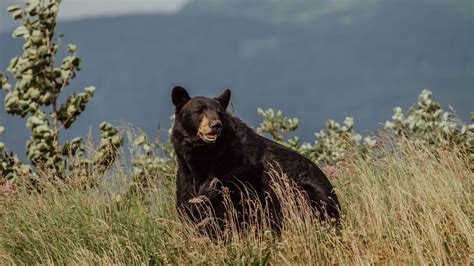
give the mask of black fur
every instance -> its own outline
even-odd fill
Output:
[[[224,207],[222,203],[222,195],[214,189],[210,188],[213,178],[218,178],[220,184],[228,188],[230,192],[233,204],[239,211],[241,185],[244,184],[252,188],[263,203],[265,197],[272,196],[270,189],[270,178],[266,172],[269,163],[276,164],[301,188],[307,193],[313,207],[320,211],[322,220],[330,217],[339,220],[339,203],[332,186],[322,171],[312,162],[296,152],[257,134],[239,119],[226,112],[230,97],[230,91],[226,90],[221,96],[214,98],[199,97],[191,98],[183,87],[174,87],[172,94],[172,98],[176,108],[176,116],[171,138],[178,160],[178,171],[176,181],[178,209],[190,217],[197,223],[204,218],[197,213],[196,204],[188,202],[193,198],[202,195],[207,197],[215,210],[215,217],[224,218]],[[223,127],[215,143],[206,143],[197,134],[197,130],[204,114],[211,120],[221,120]],[[279,204],[274,204],[271,209],[275,209],[274,224],[279,225]]]

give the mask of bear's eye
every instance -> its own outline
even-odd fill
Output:
[[[199,107],[196,111],[198,113],[202,113],[204,110],[204,106]]]

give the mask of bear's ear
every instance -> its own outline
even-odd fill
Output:
[[[226,89],[221,95],[215,98],[216,100],[220,102],[225,111],[227,109],[230,99],[231,95],[231,91],[228,89]]]
[[[178,110],[191,99],[187,91],[183,87],[179,86],[175,86],[172,91],[172,101],[177,110]]]

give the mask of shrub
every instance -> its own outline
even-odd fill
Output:
[[[326,129],[322,130],[318,133],[315,133],[316,139],[313,145],[307,142],[301,143],[298,136],[285,140],[286,135],[296,130],[299,126],[299,122],[297,118],[289,118],[283,115],[281,111],[276,112],[272,109],[263,110],[258,108],[258,114],[263,117],[263,121],[257,129],[257,133],[269,135],[276,141],[287,147],[291,148],[299,152],[318,164],[333,165],[342,158],[347,150],[354,148],[362,152],[366,149],[375,145],[375,139],[368,136],[364,138],[363,145],[360,142],[362,138],[360,134],[356,133],[353,129],[353,118],[347,116],[343,126],[333,120],[326,121]]]
[[[83,139],[79,137],[66,141],[62,146],[59,140],[61,131],[69,128],[80,114],[84,111],[88,102],[93,98],[95,87],[86,87],[84,92],[72,93],[64,103],[60,104],[58,98],[80,69],[80,58],[76,55],[77,47],[71,43],[67,47],[68,55],[62,61],[60,65],[56,65],[55,58],[61,47],[62,36],[55,40],[55,32],[60,0],[28,0],[24,9],[17,5],[11,6],[7,9],[12,15],[13,19],[21,21],[22,25],[16,28],[12,34],[14,38],[22,37],[25,41],[22,55],[12,58],[7,69],[16,80],[14,88],[9,84],[6,76],[0,73],[1,87],[6,91],[5,100],[5,106],[7,113],[27,118],[27,126],[31,131],[31,135],[27,143],[27,156],[36,168],[47,169],[53,169],[56,176],[65,178],[72,169],[80,166],[85,168],[86,172],[90,172],[90,168],[94,165],[104,170],[112,163],[118,149],[122,144],[122,138],[110,124],[105,122],[101,124],[101,139],[100,148],[93,160],[85,159]],[[10,161],[14,158],[3,153],[3,161]],[[71,164],[72,159],[79,159],[79,163]]]
[[[419,96],[417,105],[413,106],[406,111],[399,107],[394,108],[394,114],[391,121],[385,122],[385,128],[390,129],[397,135],[402,137],[418,139],[429,144],[434,145],[455,143],[467,145],[469,140],[474,136],[474,124],[465,124],[457,118],[452,111],[445,111],[441,108],[441,104],[432,100],[432,92],[428,90],[423,90]]]
[[[132,168],[131,172],[133,179],[132,184],[130,184],[128,190],[124,192],[122,198],[128,201],[137,195],[144,197],[150,188],[159,184],[165,188],[172,189],[174,183],[174,179],[176,171],[176,162],[173,147],[169,141],[163,142],[160,137],[160,130],[158,130],[156,138],[152,141],[144,132],[131,129],[129,129],[127,135],[131,153],[130,155]],[[171,116],[171,121],[174,122],[174,116]],[[169,136],[171,133],[171,127],[168,131]]]
[[[316,138],[313,144],[305,142],[301,143],[297,135],[285,140],[288,134],[295,131],[299,125],[298,119],[285,117],[280,110],[276,112],[272,109],[264,110],[258,108],[258,114],[264,118],[256,132],[268,135],[278,142],[301,153],[316,163],[327,165],[333,165],[342,159],[347,151],[353,149],[363,154],[375,146],[377,139],[371,136],[363,137],[352,129],[354,124],[353,118],[347,116],[342,126],[333,120],[327,120],[326,128],[315,134]],[[432,92],[424,89],[418,97],[418,104],[407,111],[403,111],[400,107],[395,107],[392,121],[385,122],[385,128],[390,133],[396,136],[417,140],[433,146],[442,146],[457,144],[464,146],[462,152],[468,153],[469,165],[474,165],[474,123],[469,124],[464,123],[451,111],[445,111],[441,108],[441,104],[432,100]],[[474,122],[474,112],[470,118]]]
[[[0,177],[2,177],[8,181],[12,181],[17,179],[21,176],[27,175],[31,172],[31,168],[27,165],[23,164],[12,152],[7,149],[4,143],[0,141]],[[0,136],[4,132],[5,128],[2,126],[0,126]]]
[[[385,128],[389,130],[398,136],[410,139],[416,139],[432,146],[461,145],[465,148],[462,150],[468,154],[469,164],[472,168],[474,164],[474,113],[471,114],[471,124],[463,123],[460,119],[456,117],[453,111],[445,111],[441,108],[441,104],[432,100],[432,92],[428,90],[423,90],[418,98],[418,103],[410,108],[406,112],[399,107],[394,108],[394,114],[391,121],[385,122]]]

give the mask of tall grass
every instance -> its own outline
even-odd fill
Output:
[[[271,171],[275,181],[274,190],[283,208],[284,223],[281,234],[274,234],[263,208],[249,200],[249,216],[256,217],[244,233],[239,233],[233,219],[217,240],[211,240],[185,221],[181,220],[175,208],[173,180],[159,178],[146,187],[146,197],[134,194],[120,200],[112,194],[117,193],[107,178],[97,187],[88,189],[74,184],[46,185],[41,193],[32,192],[20,184],[10,194],[4,192],[0,202],[0,264],[27,264],[40,263],[71,264],[136,264],[140,263],[177,264],[223,263],[236,264],[327,264],[331,263],[352,264],[382,263],[445,264],[473,264],[474,174],[467,168],[467,157],[455,147],[431,148],[412,141],[398,140],[395,148],[379,147],[375,153],[362,157],[356,153],[350,153],[329,176],[342,204],[343,218],[340,229],[320,223],[303,199],[304,195],[297,191],[282,172]],[[129,171],[123,166],[117,166],[113,174],[115,182],[129,180]]]

